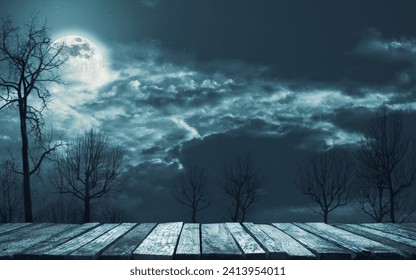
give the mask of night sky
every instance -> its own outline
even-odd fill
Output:
[[[256,222],[317,221],[321,218],[313,213],[308,200],[297,190],[292,181],[293,171],[305,156],[325,147],[347,147],[353,150],[379,106],[384,105],[404,112],[406,121],[413,124],[416,114],[416,1],[372,0],[368,1],[248,0],[99,0],[77,1],[15,0],[1,2],[0,17],[9,16],[22,23],[33,11],[42,19],[46,17],[54,39],[70,34],[86,37],[98,46],[104,57],[105,75],[84,86],[70,81],[63,87],[51,87],[52,100],[45,115],[46,125],[64,133],[67,140],[85,129],[93,127],[103,130],[114,141],[126,147],[129,156],[128,189],[120,198],[130,221],[162,221],[187,220],[186,209],[173,198],[172,191],[177,175],[194,165],[206,168],[209,175],[209,188],[218,195],[216,205],[202,214],[203,221],[224,220],[224,200],[218,185],[218,173],[239,153],[250,152],[257,168],[266,179],[262,200],[248,219]],[[18,121],[16,111],[2,110],[0,126],[0,158],[6,159],[11,151],[19,152]],[[335,211],[330,221],[355,222],[367,219],[353,201],[349,206]]]

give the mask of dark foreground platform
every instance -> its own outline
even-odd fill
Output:
[[[139,224],[133,223],[111,224],[90,223],[86,224],[16,223],[0,224],[0,259],[6,259],[416,259],[416,224],[339,224],[329,225],[321,223],[284,223],[262,224],[245,223],[193,224],[178,222],[161,224],[147,223]]]

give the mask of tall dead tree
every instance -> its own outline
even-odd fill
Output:
[[[9,223],[13,221],[16,215],[19,211],[19,207],[21,203],[22,199],[22,191],[20,187],[19,188],[20,179],[18,174],[14,172],[14,163],[9,160],[3,162],[0,166],[0,222],[5,223]]]
[[[323,221],[327,223],[329,218],[329,214],[337,208],[348,204],[348,194],[352,177],[351,164],[346,153],[334,150],[325,151],[319,152],[308,159],[298,166],[293,179],[295,184],[302,193],[310,198],[315,203],[320,207],[317,213],[323,217]]]
[[[102,197],[109,194],[121,186],[121,175],[124,170],[126,165],[125,156],[125,150],[119,145],[113,145],[103,132],[97,131],[91,129],[78,137],[69,143],[63,155],[56,160],[56,165],[50,172],[50,179],[53,186],[62,194],[71,194],[82,201],[84,205],[84,222],[89,222],[91,218],[91,201]]]
[[[213,201],[213,197],[207,193],[207,177],[204,170],[200,168],[196,167],[191,167],[185,174],[181,174],[180,180],[179,184],[175,186],[175,197],[178,202],[190,208],[191,215],[191,219],[192,223],[196,223],[197,219],[198,213],[207,208],[211,205]]]
[[[30,155],[30,146],[29,135],[33,135],[37,139],[36,143],[42,143],[42,130],[44,122],[42,116],[42,112],[46,107],[50,94],[47,88],[48,83],[60,82],[57,71],[64,62],[59,54],[61,49],[53,46],[49,34],[46,24],[39,24],[37,18],[33,16],[28,23],[21,28],[8,19],[3,20],[0,33],[0,110],[7,107],[17,108],[20,124],[22,170],[20,171],[22,177],[25,222],[33,222],[30,180],[31,175],[38,171],[44,159],[57,148],[57,145],[47,147],[35,162],[31,162]]]
[[[224,168],[221,181],[220,186],[231,200],[232,201],[231,218],[233,222],[244,222],[249,212],[252,208],[261,198],[261,189],[264,183],[264,179],[254,167],[253,158],[248,154],[236,156],[234,164]]]
[[[357,154],[357,158],[359,166],[358,171],[358,176],[361,181],[361,205],[364,212],[378,222],[382,222],[384,217],[388,216],[390,222],[394,223],[403,221],[413,211],[405,208],[407,203],[406,198],[407,191],[416,186],[416,150],[415,139],[408,133],[404,130],[402,117],[396,112],[389,111],[386,107],[382,107],[377,113],[375,120],[369,125],[367,133],[361,141]]]

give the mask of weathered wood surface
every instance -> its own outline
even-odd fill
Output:
[[[322,223],[306,223],[304,224],[296,223],[296,225],[316,235],[320,236],[337,244],[347,249],[352,251],[356,254],[355,258],[364,259],[374,258],[376,259],[391,258],[396,259],[401,257],[402,255],[398,249],[384,245],[376,241],[363,237],[333,226]]]
[[[7,223],[9,224],[4,224],[0,225],[0,234],[3,233],[17,229],[26,226],[30,224],[28,223]]]
[[[200,224],[184,224],[180,237],[178,245],[176,250],[175,259],[200,259],[201,254],[200,231]]]
[[[22,259],[41,259],[45,253],[62,244],[98,226],[100,223],[86,223],[81,225],[77,225],[74,227],[55,235],[52,237],[36,244],[30,247],[22,252],[18,254],[18,257]]]
[[[416,223],[402,223],[400,224],[394,224],[394,226],[405,229],[410,230],[416,232]]]
[[[364,226],[382,231],[388,233],[401,236],[407,238],[412,238],[413,235],[414,237],[414,232],[410,230],[399,228],[390,224],[385,224],[377,223],[371,224],[365,223],[367,224],[361,224]]]
[[[272,238],[275,243],[280,249],[286,253],[289,259],[306,259],[315,258],[315,255],[297,241],[285,233],[275,227],[271,225],[259,225],[258,227],[268,235]]]
[[[243,257],[242,253],[225,224],[202,224],[201,227],[202,259],[242,259]]]
[[[135,259],[173,259],[175,250],[183,224],[182,222],[173,223],[159,224],[155,228],[147,237],[138,247],[133,253],[132,258]]]
[[[178,222],[157,224],[153,223],[135,224],[137,223],[107,224],[92,223],[84,224],[48,224],[18,223],[0,224],[0,258],[5,259],[416,259],[416,224],[341,224],[329,225],[321,223],[281,223],[265,224],[243,223],[191,224]]]
[[[20,235],[8,235],[10,236],[6,242],[1,243],[0,248],[0,259],[8,258],[12,258],[16,255],[30,247],[38,243],[46,240],[57,234],[70,228],[75,225],[63,224],[55,224],[57,225],[49,224],[39,224],[45,226],[38,228],[30,227],[24,228],[20,231],[24,233]]]
[[[264,249],[260,246],[250,234],[246,232],[242,226],[238,223],[226,223],[228,229],[236,241],[239,247],[243,253],[246,259],[266,259],[266,253]]]
[[[299,227],[289,223],[273,223],[274,226],[292,237],[302,244],[310,250],[320,259],[351,259],[351,251],[348,250],[336,245],[332,242],[311,233]]]
[[[106,232],[117,226],[117,224],[103,224],[82,235],[79,236],[53,248],[43,254],[50,258],[66,259],[69,254],[81,247],[87,244]]]
[[[130,259],[134,251],[142,242],[153,229],[157,225],[154,223],[143,223],[145,224],[140,224],[135,227],[122,237],[118,239],[115,243],[107,248],[101,255],[101,259]]]
[[[399,249],[401,253],[402,253],[408,258],[414,259],[416,256],[416,240],[405,238],[401,236],[388,233],[368,227],[362,225],[352,224],[341,224],[335,226],[340,228],[365,237],[391,247]]]
[[[136,224],[128,223],[123,224],[119,225],[102,235],[71,253],[67,256],[72,259],[96,259],[102,251],[110,245],[117,239],[123,235],[132,228]]]
[[[260,225],[258,225],[251,223],[244,223],[243,225],[265,250],[268,258],[273,259],[287,259],[287,254],[283,248],[278,244],[268,235],[263,231],[260,229]]]

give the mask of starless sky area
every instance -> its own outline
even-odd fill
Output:
[[[237,152],[250,152],[257,168],[266,178],[263,198],[249,218],[254,221],[310,221],[321,220],[312,211],[308,201],[295,187],[292,181],[293,170],[304,157],[323,147],[356,146],[378,107],[384,104],[395,110],[403,110],[407,124],[415,124],[416,96],[416,0],[359,0],[342,1],[326,0],[121,0],[117,1],[99,0],[49,0],[1,0],[1,17],[9,15],[15,20],[23,22],[33,11],[42,19],[46,17],[54,40],[66,35],[81,35],[95,44],[103,55],[104,71],[100,78],[91,77],[88,86],[68,82],[66,86],[51,88],[52,98],[49,111],[45,112],[46,127],[52,126],[56,130],[65,130],[66,140],[92,126],[103,130],[113,140],[125,146],[129,154],[129,190],[121,202],[133,221],[154,221],[185,220],[186,209],[175,201],[171,191],[177,175],[193,165],[206,168],[209,176],[209,187],[221,198],[217,177],[222,167],[232,161]],[[8,150],[19,152],[18,124],[15,111],[1,111],[0,134],[0,156],[8,158]],[[353,201],[350,206],[334,211],[330,221],[354,222],[366,219]],[[226,217],[220,198],[218,204],[201,215],[206,222]]]

